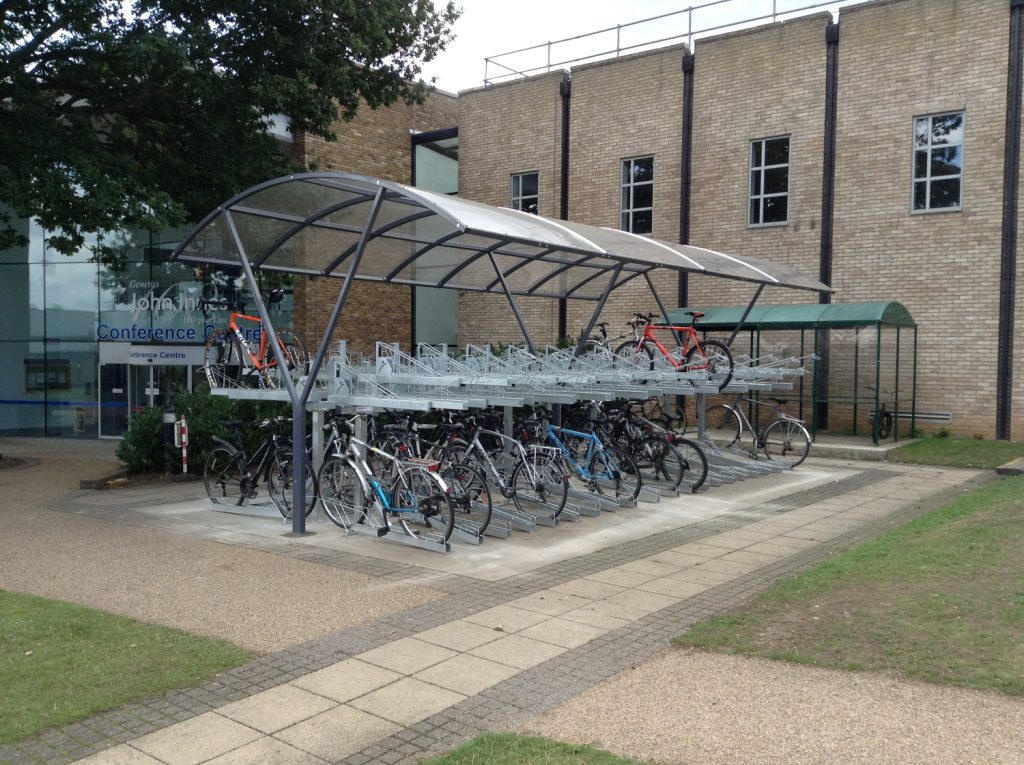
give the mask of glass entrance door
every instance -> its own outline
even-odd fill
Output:
[[[129,365],[116,364],[102,364],[99,369],[99,437],[122,437],[127,430],[129,417]]]
[[[174,392],[180,388],[187,388],[188,366],[132,366],[131,371],[131,410],[134,415],[150,407],[168,408],[174,405]]]

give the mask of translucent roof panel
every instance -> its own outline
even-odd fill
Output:
[[[906,307],[897,302],[860,302],[852,303],[765,305],[752,307],[743,324],[744,329],[804,329],[824,327],[835,328],[845,328],[882,325],[887,326],[915,327],[915,322]],[[696,325],[712,332],[735,328],[747,310],[743,305],[731,307],[681,308],[669,311],[669,320],[674,324],[688,325],[693,322],[687,311],[699,310],[704,313]]]
[[[594,300],[600,298],[614,268],[623,269],[616,285],[653,269],[669,269],[826,292],[829,288],[790,269],[759,260],[737,257],[606,228],[546,218],[364,176],[342,173],[312,173],[278,178],[246,191],[211,212],[173,254],[176,259],[237,265],[243,255],[254,267],[344,277],[361,242],[366,242],[356,278],[430,286],[504,292],[491,256],[513,295],[550,295]]]

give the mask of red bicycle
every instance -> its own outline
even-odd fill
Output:
[[[275,332],[284,354],[286,367],[283,371],[279,366],[260,317],[245,314],[245,304],[233,304],[227,328],[212,332],[207,341],[204,353],[204,366],[207,380],[210,388],[235,387],[254,378],[257,387],[274,389],[285,386],[281,373],[287,373],[297,382],[305,373],[308,365],[308,355],[301,341],[291,330],[281,329]],[[269,304],[279,303],[283,297],[283,290],[272,290],[269,295]],[[211,304],[226,306],[227,301],[211,301],[203,300],[204,316]],[[244,331],[238,321],[248,322]]]
[[[655,314],[636,313],[628,323],[632,328],[634,338],[620,345],[615,351],[616,364],[624,368],[654,369],[654,355],[652,345],[673,368],[681,372],[702,371],[716,378],[721,392],[733,377],[734,365],[731,353],[724,343],[712,339],[700,340],[694,326],[657,325],[652,323]],[[671,333],[676,349],[672,352],[656,337],[655,333]],[[688,311],[687,315],[692,316],[695,325],[704,312]]]

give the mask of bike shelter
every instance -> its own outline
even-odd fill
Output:
[[[305,173],[278,178],[246,190],[213,210],[176,249],[171,259],[240,270],[246,280],[280,369],[286,368],[285,358],[256,280],[257,270],[344,280],[306,375],[297,381],[282,375],[283,390],[229,389],[214,391],[231,397],[287,400],[292,404],[293,444],[306,443],[306,411],[314,414],[314,455],[322,435],[317,414],[338,407],[353,413],[393,410],[466,409],[487,406],[504,407],[506,427],[511,428],[512,407],[534,403],[557,404],[587,400],[718,393],[719,385],[702,373],[680,373],[674,368],[615,369],[608,359],[583,356],[583,339],[575,350],[537,349],[515,300],[519,297],[568,298],[593,302],[594,308],[582,338],[589,337],[611,292],[637,278],[644,278],[666,320],[671,316],[651,277],[658,270],[716,276],[757,285],[748,313],[766,286],[829,293],[832,289],[787,267],[611,229],[533,215],[359,175],[344,173]],[[499,357],[487,347],[469,347],[456,356],[445,347],[419,346],[416,355],[379,341],[374,358],[361,358],[332,338],[355,279],[414,286],[438,287],[495,294],[506,299],[523,335],[526,349],[510,348]],[[789,364],[749,365],[726,390],[791,390],[791,377],[804,374],[798,358]],[[781,469],[776,465],[741,464],[728,455],[712,454],[719,482]],[[566,519],[618,508],[620,503],[603,496],[578,496]],[[505,529],[556,522],[542,511],[528,519],[506,513]],[[292,508],[304,507],[304,483],[296,480]],[[305,534],[304,514],[293,512],[292,532]],[[296,448],[292,469],[303,475],[305,452]],[[664,493],[654,485],[643,498],[655,500]],[[472,530],[463,529],[460,537],[474,542]],[[447,545],[420,545],[447,550]]]
[[[904,436],[913,431],[919,415],[917,411],[917,327],[909,311],[899,302],[761,305],[748,310],[741,306],[723,307],[679,308],[668,312],[672,324],[691,325],[690,311],[703,311],[698,328],[701,332],[733,332],[749,334],[749,358],[763,360],[795,354],[803,357],[809,347],[814,358],[810,385],[801,378],[796,389],[800,419],[809,419],[812,436],[825,427],[824,418],[834,428],[849,430],[855,435],[864,428],[865,417],[875,445],[881,441],[879,430],[882,420],[875,415],[891,403],[892,439],[898,441],[902,424]],[[942,419],[941,413],[925,413],[923,417],[938,421]],[[910,384],[909,395],[902,395],[900,385]],[[906,346],[906,335],[911,332],[909,355]],[[805,406],[811,417],[804,417]]]

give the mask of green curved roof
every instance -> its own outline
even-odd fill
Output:
[[[754,307],[743,324],[743,329],[779,329],[846,328],[870,326],[917,327],[906,306],[896,302],[862,302],[855,303],[764,305]],[[669,312],[669,319],[675,325],[691,325],[691,318],[685,311],[703,311],[705,315],[698,322],[699,328],[718,331],[735,329],[746,309],[745,305],[728,307],[694,307],[678,308]]]

